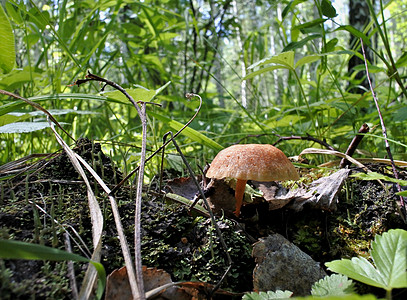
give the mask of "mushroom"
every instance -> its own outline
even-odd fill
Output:
[[[298,180],[299,176],[295,168],[282,151],[272,145],[264,144],[237,144],[224,149],[218,153],[212,162],[206,174],[208,178],[222,179],[227,177],[237,179],[235,192],[236,206],[235,215],[239,216],[244,194],[246,183],[248,180],[263,181],[273,181]]]

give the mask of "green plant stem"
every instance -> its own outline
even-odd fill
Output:
[[[392,298],[392,291],[390,290],[386,290],[386,298],[387,300],[391,300]]]
[[[292,69],[292,70],[300,88],[300,90],[302,97],[303,97],[307,107],[311,121],[313,130],[314,130],[318,137],[319,138],[321,138],[319,131],[316,126],[314,118],[308,101],[306,97],[305,92],[303,88],[299,77],[295,69]]]

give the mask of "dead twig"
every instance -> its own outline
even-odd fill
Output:
[[[274,135],[278,137],[279,139],[271,145],[275,146],[281,142],[283,141],[290,140],[306,140],[315,142],[322,145],[326,148],[330,150],[335,150],[335,148],[328,144],[326,141],[315,138],[307,134],[307,136],[293,136],[295,135],[287,136],[282,136],[278,134],[274,133]],[[257,138],[263,136],[270,135],[268,134],[261,134],[253,135],[255,134],[251,134],[239,139],[235,144],[239,144],[244,140],[250,137],[254,137]]]
[[[335,148],[328,144],[326,141],[320,140],[309,135],[305,136],[281,136],[277,134],[275,134],[275,135],[280,138],[274,143],[273,144],[274,146],[281,142],[281,141],[288,140],[303,140],[312,141],[322,145],[328,149],[331,150],[335,151]]]
[[[357,135],[353,138],[345,154],[351,156],[353,155],[364,136],[363,134],[369,132],[369,126],[365,123],[364,123],[359,130]],[[340,166],[340,168],[343,168],[351,164],[352,163],[343,158],[341,161]]]

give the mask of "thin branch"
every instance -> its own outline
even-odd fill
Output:
[[[360,143],[364,136],[363,134],[369,132],[369,127],[365,122],[361,127],[358,132],[360,134],[355,135],[348,147],[347,151],[344,153],[350,156],[352,156],[356,150],[359,144]],[[349,161],[343,158],[340,163],[340,168],[343,168],[351,164]]]
[[[155,151],[150,156],[146,158],[145,162],[147,162],[151,159],[159,152],[163,149],[174,139],[187,127],[188,127],[198,114],[201,108],[202,104],[202,99],[199,95],[191,93],[187,93],[185,96],[190,100],[194,97],[198,97],[200,101],[200,102],[199,106],[196,112],[190,120],[178,131],[160,147]],[[110,194],[114,194],[133,174],[139,170],[140,166],[138,166],[132,171],[124,178],[123,177],[122,181],[113,188]]]
[[[303,140],[312,141],[322,145],[327,149],[335,151],[335,148],[327,143],[327,142],[313,137],[309,135],[305,136],[283,136],[283,137],[277,134],[275,134],[275,135],[280,138],[274,143],[273,144],[274,146],[284,140]]]
[[[87,79],[82,80],[78,80],[72,85],[76,85],[80,86],[80,85],[89,81],[97,81],[105,83],[106,84],[102,87],[102,91],[103,91],[106,85],[112,86],[114,88],[118,90],[124,95],[125,95],[127,99],[131,102],[136,109],[140,117],[141,113],[141,110],[137,103],[132,97],[132,96],[128,94],[126,90],[116,83],[91,73],[88,70],[88,74],[84,77]]]
[[[365,65],[367,76],[367,77],[373,98],[377,109],[380,121],[385,142],[385,145],[388,156],[391,162],[393,172],[395,179],[399,179],[398,173],[396,168],[389,144],[387,136],[387,132],[378,102],[378,100],[374,91],[370,78],[365,52],[363,41],[364,40],[360,39],[362,51],[363,55],[365,59]],[[407,218],[406,209],[406,204],[404,200],[403,196],[399,196],[400,198],[401,213],[403,220],[407,223],[406,216]],[[397,183],[397,188],[400,193],[401,191],[401,187],[399,183]]]

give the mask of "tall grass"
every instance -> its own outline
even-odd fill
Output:
[[[153,101],[161,103],[162,107],[149,107],[148,150],[154,150],[162,144],[161,137],[169,130],[173,130],[170,120],[184,123],[192,116],[197,105],[184,98],[184,91],[200,93],[204,101],[203,109],[190,127],[224,147],[236,142],[253,143],[273,143],[281,136],[311,136],[326,141],[340,151],[344,151],[362,123],[368,123],[373,130],[363,141],[360,148],[377,156],[385,156],[377,114],[370,94],[359,95],[349,93],[349,82],[354,85],[358,84],[347,71],[348,60],[359,49],[348,46],[348,33],[367,39],[378,37],[377,45],[372,42],[371,47],[378,59],[370,63],[371,75],[375,77],[376,89],[391,139],[398,143],[390,143],[396,159],[406,159],[406,126],[407,112],[403,104],[405,97],[403,85],[404,57],[390,46],[389,35],[397,36],[397,32],[392,30],[393,18],[383,19],[385,6],[378,12],[371,11],[372,22],[365,29],[371,29],[370,36],[351,27],[347,23],[337,24],[330,10],[321,7],[320,1],[283,4],[263,4],[265,9],[276,12],[271,22],[266,14],[255,20],[249,17],[256,9],[255,4],[239,8],[241,24],[233,23],[235,17],[230,8],[215,2],[211,9],[205,5],[200,11],[186,3],[171,0],[164,6],[152,3],[92,2],[61,1],[55,6],[53,1],[29,2],[7,0],[4,9],[13,26],[17,52],[17,65],[11,72],[0,74],[0,88],[18,93],[40,103],[49,110],[55,109],[55,116],[75,138],[86,137],[102,142],[105,150],[122,166],[131,169],[138,163],[141,143],[141,126],[135,110],[127,103],[101,92],[102,87],[94,83],[80,86],[70,86],[75,80],[85,76],[87,70],[116,82],[131,90],[140,86],[153,91],[171,82]],[[0,163],[4,163],[32,153],[57,151],[59,145],[50,138],[49,129],[27,133],[1,133]],[[241,63],[247,68],[267,57],[277,56],[284,51],[294,51],[294,60],[290,66],[273,62],[247,70],[249,74],[257,69],[258,75],[247,78],[248,106],[243,108],[240,101]],[[201,166],[210,161],[217,151],[206,142],[183,135],[178,140],[185,154]],[[17,101],[0,96],[0,125],[20,121],[40,121],[46,117],[26,115],[10,117],[9,112],[28,113],[33,109]],[[289,140],[277,145],[289,155],[298,154],[304,148],[317,145],[312,142]],[[146,173],[150,178],[157,172],[158,161],[147,167]],[[244,49],[238,49],[236,42],[238,25]],[[305,13],[313,5],[317,6],[318,14]],[[137,90],[141,99],[145,96],[142,88]],[[405,18],[402,12],[393,12],[400,18]],[[174,166],[173,162],[166,161],[167,166]],[[273,33],[273,45],[270,37]]]

